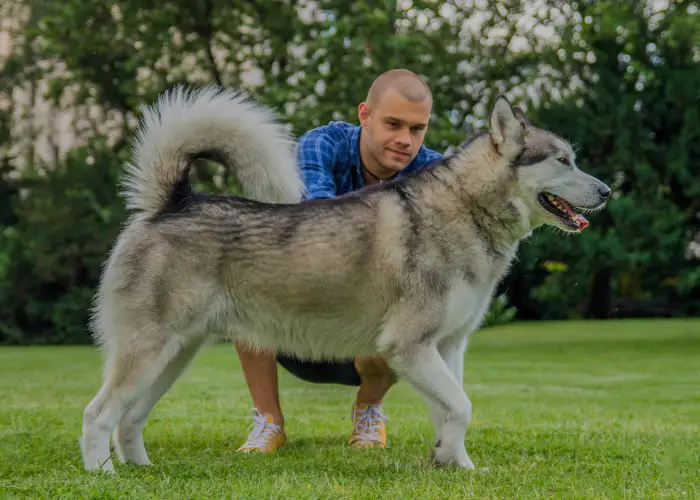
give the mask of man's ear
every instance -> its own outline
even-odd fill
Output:
[[[499,96],[496,100],[492,109],[489,120],[490,125],[489,130],[492,142],[496,147],[499,153],[509,158],[515,157],[521,150],[523,146],[524,134],[524,125],[518,117],[515,111],[507,99],[503,96]]]
[[[365,102],[361,102],[358,107],[358,117],[359,121],[362,126],[366,126],[370,115],[370,110],[369,105]]]

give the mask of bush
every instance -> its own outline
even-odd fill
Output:
[[[85,343],[90,341],[86,328],[93,294],[99,280],[102,265],[126,215],[116,189],[121,159],[99,138],[87,146],[75,149],[55,168],[44,172],[33,172],[25,176],[12,199],[12,211],[18,215],[16,223],[0,226],[2,245],[0,249],[0,344],[24,344],[34,343],[63,344]]]
[[[517,312],[517,309],[509,304],[508,297],[504,294],[500,294],[493,299],[490,305],[489,310],[483,323],[483,327],[495,326],[505,324],[513,321]]]

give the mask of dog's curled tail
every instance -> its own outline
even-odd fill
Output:
[[[192,90],[179,86],[162,94],[155,105],[142,107],[142,117],[140,126],[136,133],[131,162],[126,164],[126,174],[122,184],[127,208],[150,213],[162,212],[184,188],[189,186],[188,174],[193,160],[204,157],[213,159],[231,170],[240,183],[247,197],[255,200],[276,203],[297,203],[303,196],[303,182],[295,160],[295,144],[291,136],[269,109],[252,101],[242,92],[210,86]]]

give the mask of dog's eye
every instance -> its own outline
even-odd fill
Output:
[[[566,157],[560,157],[556,159],[562,164],[568,166],[570,166],[570,162],[568,158]]]

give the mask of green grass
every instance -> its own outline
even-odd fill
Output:
[[[466,447],[479,470],[472,472],[435,469],[426,457],[432,440],[425,404],[404,382],[393,388],[386,401],[390,447],[385,450],[348,450],[345,444],[354,389],[340,386],[312,385],[297,381],[281,369],[281,395],[290,443],[273,456],[245,456],[234,453],[246,435],[250,402],[234,350],[228,345],[208,346],[154,410],[146,428],[146,442],[154,467],[142,468],[117,464],[117,476],[109,477],[82,472],[78,444],[83,409],[100,385],[101,366],[98,354],[89,347],[0,348],[0,497],[45,498],[497,498],[700,498],[700,320],[584,322],[522,324],[479,331],[467,354],[465,381],[475,412]]]

